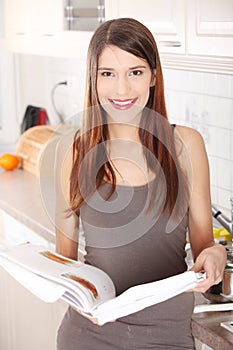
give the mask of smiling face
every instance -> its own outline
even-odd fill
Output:
[[[99,58],[98,64],[97,85],[97,90],[98,98],[100,103],[107,113],[108,117],[116,122],[130,122],[146,105],[149,97],[150,89],[155,83],[155,74],[152,75],[148,62],[136,56],[115,46],[111,45],[104,48]]]

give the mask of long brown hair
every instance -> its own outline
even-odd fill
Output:
[[[146,118],[141,118],[139,130],[139,137],[143,147],[148,169],[155,171],[155,163],[152,158],[147,154],[152,154],[158,161],[166,179],[167,192],[163,210],[168,209],[170,214],[174,208],[178,193],[180,171],[175,152],[174,139],[172,129],[167,121],[167,114],[165,102],[163,77],[159,55],[156,43],[152,34],[145,26],[136,20],[129,18],[120,18],[108,21],[100,25],[94,34],[90,42],[87,61],[86,94],[83,118],[83,123],[81,131],[77,133],[73,146],[73,163],[70,180],[70,204],[72,210],[77,211],[82,205],[93,193],[103,183],[103,179],[108,180],[112,185],[108,198],[111,196],[115,189],[116,183],[116,179],[114,170],[108,158],[105,142],[109,138],[105,112],[99,104],[97,93],[97,79],[98,59],[104,48],[108,45],[113,45],[134,55],[147,61],[152,71],[156,70],[156,85],[150,88],[150,95],[145,110],[147,114]],[[160,116],[160,118],[148,118],[148,111]],[[165,122],[161,122],[161,116],[164,121]]]

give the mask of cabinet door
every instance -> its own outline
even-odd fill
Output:
[[[187,24],[188,46],[188,53],[190,54],[205,55],[224,56],[233,57],[233,0],[188,0],[188,19]]]
[[[143,3],[132,0],[119,0],[115,2],[113,1],[105,0],[105,7],[106,19],[120,17],[132,17],[142,22],[152,31],[161,52],[184,53],[185,51],[185,5],[184,0],[144,0]]]
[[[52,54],[59,55],[66,47],[66,40],[62,45],[60,37],[63,32],[64,13],[63,4],[63,0],[7,0],[4,4],[4,30],[5,38],[3,43],[7,49],[15,52],[31,54],[54,55]]]
[[[0,287],[0,306],[1,310],[0,317],[0,349],[5,350],[56,350],[56,338],[57,330],[67,308],[64,302],[60,301],[53,303],[45,303],[31,293],[23,287],[4,270],[0,267],[0,278],[1,282]]]
[[[4,28],[0,29],[4,36],[4,40],[0,38],[0,48],[5,46],[8,50],[20,53],[62,57],[77,57],[86,58],[87,46],[92,32],[78,32],[64,30],[65,23],[64,14],[64,0],[6,0],[4,6]]]
[[[7,36],[22,35],[29,36],[33,34],[52,35],[62,30],[63,28],[63,0],[50,0],[6,0],[5,3],[5,20],[6,32]]]

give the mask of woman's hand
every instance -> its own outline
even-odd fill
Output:
[[[214,244],[213,246],[206,248],[200,253],[196,259],[195,263],[191,269],[196,272],[200,272],[204,270],[206,274],[206,280],[200,282],[196,288],[192,289],[192,291],[203,292],[209,289],[212,285],[217,284],[221,282],[223,274],[226,264],[226,250],[222,245],[218,244]]]
[[[73,309],[81,315],[89,320],[93,323],[100,326],[102,326],[105,324],[100,324],[97,318],[96,318],[89,316],[85,313],[78,309],[74,307],[72,307]],[[113,321],[108,321],[111,322],[115,322],[115,320],[111,320]]]
[[[81,315],[89,320],[93,323],[97,325],[99,325],[97,318],[96,318],[89,316],[85,313],[78,309],[73,307],[73,309]]]

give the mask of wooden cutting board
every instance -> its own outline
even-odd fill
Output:
[[[48,143],[53,139],[61,135],[61,134],[56,126],[44,125],[39,126],[35,126],[28,129],[22,134],[20,138],[16,147],[16,153],[21,159],[21,167],[27,171],[36,175],[39,175],[39,164],[41,156]]]

